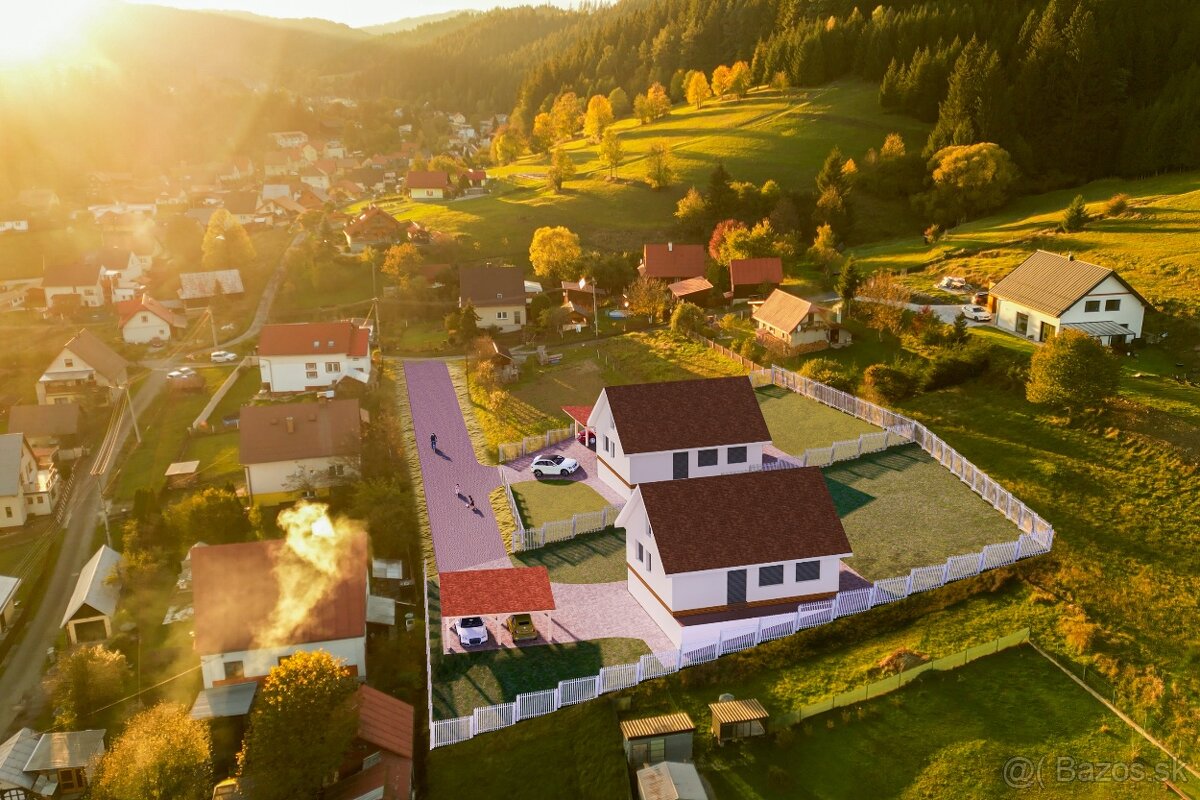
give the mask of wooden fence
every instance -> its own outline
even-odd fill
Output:
[[[548,431],[543,434],[526,436],[519,442],[502,443],[498,445],[498,459],[501,464],[526,456],[559,443],[573,436],[573,426]]]

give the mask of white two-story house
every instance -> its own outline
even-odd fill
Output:
[[[628,590],[677,646],[689,639],[688,633],[716,623],[796,612],[798,604],[830,598],[839,590],[841,560],[853,554],[820,468],[808,467],[639,484],[615,522],[626,531]]]
[[[494,328],[502,333],[519,331],[527,321],[526,307],[527,297],[522,271],[515,267],[472,267],[464,266],[459,269],[460,288],[459,307],[463,308],[470,303],[479,318],[478,325],[481,329]]]
[[[1030,256],[1010,273],[991,287],[988,304],[998,327],[1039,342],[1045,341],[1063,329],[1079,330],[1107,345],[1122,345],[1141,337],[1145,309],[1149,304],[1135,289],[1111,269],[1075,259],[1072,254],[1062,255],[1039,250]]]
[[[117,303],[118,324],[123,340],[129,344],[145,344],[153,342],[165,343],[171,340],[173,330],[186,327],[186,319],[172,312],[160,302],[146,294],[142,294],[140,298],[127,300]]]
[[[365,679],[367,666],[365,657],[368,553],[365,533],[358,532],[311,543],[314,553],[320,552],[321,569],[312,558],[302,558],[284,539],[198,547],[190,550],[194,607],[194,646],[200,661],[204,689],[261,678],[293,652],[323,650],[342,660],[349,673]]]
[[[83,329],[69,341],[41,375],[35,388],[39,404],[53,404],[71,402],[100,405],[107,404],[121,387],[128,384],[128,362],[113,350],[88,329]]]
[[[78,305],[84,307],[101,307],[106,303],[103,285],[103,267],[97,263],[86,260],[68,263],[47,265],[44,271],[42,286],[47,307],[53,309],[77,298]]]
[[[623,496],[629,497],[637,484],[725,474],[762,467],[763,448],[772,439],[749,379],[743,376],[605,387],[594,406],[586,424],[595,432],[599,477]]]
[[[52,462],[40,463],[28,441],[22,433],[0,434],[0,528],[20,527],[31,517],[47,515],[53,512],[59,489],[59,476]]]
[[[265,325],[261,331],[258,352],[262,388],[273,393],[302,392],[330,388],[346,377],[368,384],[371,376],[370,335],[368,330],[349,321]]]

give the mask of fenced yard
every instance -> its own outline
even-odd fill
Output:
[[[510,557],[515,566],[545,566],[553,583],[600,583],[620,581],[627,578],[625,543],[625,533],[623,529],[608,529],[595,533],[585,534],[570,540],[550,544],[540,548],[515,553]]]
[[[521,526],[534,529],[547,523],[571,518],[574,514],[599,511],[609,505],[608,501],[591,487],[581,481],[547,479],[539,481],[523,481],[511,485]]]
[[[787,453],[798,456],[811,448],[827,447],[835,442],[854,439],[863,434],[880,432],[880,427],[855,418],[779,386],[770,385],[758,389],[757,393],[761,409],[768,426],[775,447]]]
[[[846,563],[869,581],[889,578],[966,553],[977,552],[986,545],[1013,539],[1017,532],[1015,526],[945,468],[914,444],[839,462],[824,468],[825,478],[855,554]]]

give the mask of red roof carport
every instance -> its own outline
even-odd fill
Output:
[[[544,566],[458,571],[440,573],[440,591],[441,613],[442,618],[484,617],[523,613],[546,612],[548,621],[551,613],[556,607],[547,570]]]
[[[585,446],[591,446],[591,440],[595,434],[589,429],[587,424],[594,406],[590,405],[567,405],[560,408],[571,418],[574,424],[573,432],[576,439],[578,439],[580,426],[587,432],[589,441],[584,442]]]

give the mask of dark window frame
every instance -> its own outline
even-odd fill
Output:
[[[1100,300],[1085,300],[1084,307],[1084,313],[1095,313],[1101,311],[1101,304]]]
[[[742,446],[732,446],[727,448],[726,455],[726,460],[728,464],[743,463],[747,463],[748,459],[748,447],[744,445]]]
[[[795,563],[795,581],[798,583],[819,580],[821,576],[821,564],[820,560],[809,560]],[[815,567],[815,575],[810,573]]]
[[[710,467],[719,465],[719,448],[705,448],[697,451],[697,467]]]
[[[778,586],[784,583],[784,564],[775,564],[777,565],[761,566],[758,569],[758,587],[763,587]]]
[[[1113,298],[1105,300],[1104,311],[1119,311],[1121,307],[1121,298]]]

